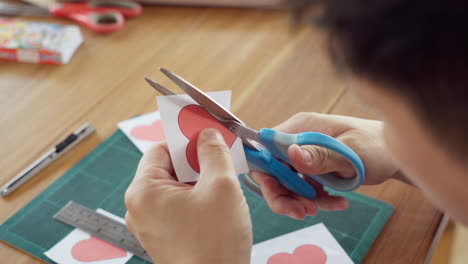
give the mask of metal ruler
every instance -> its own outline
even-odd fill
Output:
[[[140,244],[138,240],[132,235],[125,225],[113,219],[98,213],[91,209],[71,201],[52,217],[64,223],[80,229],[87,232],[92,235],[104,240],[120,248],[124,249],[145,260],[152,263],[152,260],[145,250]]]

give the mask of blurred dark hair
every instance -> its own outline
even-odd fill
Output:
[[[435,137],[440,138],[439,143],[448,145],[447,150],[454,152],[461,158],[468,158],[468,1],[446,0],[448,1],[424,0],[329,0],[320,2],[324,4],[322,22],[328,32],[330,52],[336,65],[343,70],[376,83],[383,89],[390,89],[408,98],[414,109]],[[319,1],[298,0],[290,2],[297,15],[305,14],[306,6]]]

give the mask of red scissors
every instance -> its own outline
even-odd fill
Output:
[[[122,28],[126,18],[136,17],[142,13],[142,9],[141,5],[135,2],[118,0],[110,1],[102,0],[100,1],[92,1],[73,3],[58,2],[52,5],[49,10],[54,16],[68,18],[78,22],[96,32],[101,33],[108,33],[113,32]]]

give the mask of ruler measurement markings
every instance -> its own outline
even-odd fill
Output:
[[[125,225],[104,215],[100,214],[93,210],[71,201],[61,209],[53,217],[62,222],[83,230],[112,244],[130,252],[139,257],[147,261],[152,262],[152,261],[146,251],[126,227]]]

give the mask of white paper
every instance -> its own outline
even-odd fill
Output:
[[[251,264],[271,264],[294,263],[334,264],[352,264],[353,262],[325,226],[321,223],[280,236],[254,245],[252,251]]]
[[[177,177],[180,182],[192,182],[197,181],[199,177],[199,173],[192,167],[187,159],[187,148],[190,141],[186,135],[181,131],[179,123],[188,119],[182,119],[181,111],[186,110],[188,106],[199,106],[190,96],[183,94],[184,95],[161,96],[157,97],[157,99],[165,134],[167,139],[172,161],[174,166]],[[237,174],[250,172],[249,171],[241,139],[234,136],[234,139],[230,142],[232,145],[230,149]],[[230,110],[230,103],[231,91],[209,92],[209,96],[215,100],[226,109]],[[198,121],[194,121],[192,125],[200,125],[196,129],[202,130],[207,127]],[[192,120],[199,120],[196,117]],[[217,126],[223,126],[218,123]]]
[[[164,132],[163,130],[159,112],[153,112],[146,114],[124,121],[118,123],[118,126],[121,130],[140,151],[144,153],[156,142],[160,141],[165,140]]]
[[[79,229],[75,229],[48,251],[44,253],[50,259],[60,264],[124,264],[134,255],[131,253],[121,249],[117,249],[111,244],[101,240],[97,240],[89,235],[89,234]],[[122,223],[124,223],[124,219],[121,218],[101,209],[97,209],[97,212]],[[89,248],[91,249],[88,251],[84,251]]]

